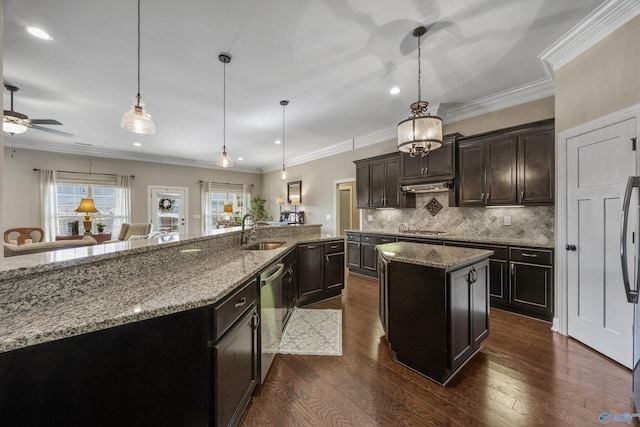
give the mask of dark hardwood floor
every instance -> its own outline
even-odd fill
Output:
[[[600,425],[599,414],[606,412],[613,414],[634,413],[631,398],[631,372],[574,340],[552,332],[549,323],[493,309],[490,316],[490,335],[484,342],[482,348],[444,388],[394,362],[378,317],[377,281],[348,274],[346,288],[342,296],[310,306],[316,308],[343,308],[343,355],[339,357],[282,355],[276,357],[264,384],[256,391],[242,421],[243,426],[365,426],[434,425],[471,426],[476,425],[499,426],[575,426]]]

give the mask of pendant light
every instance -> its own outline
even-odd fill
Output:
[[[233,161],[226,151],[226,64],[230,63],[231,59],[230,55],[226,53],[222,53],[219,55],[219,59],[223,64],[223,150],[221,154],[216,161],[216,165],[219,167],[233,167]]]
[[[442,146],[442,121],[440,117],[432,116],[427,112],[428,102],[421,100],[421,37],[426,33],[427,29],[422,26],[413,30],[412,35],[418,39],[418,101],[410,105],[412,113],[412,117],[402,121],[397,125],[398,137],[397,144],[399,151],[409,153],[412,158],[418,155],[423,157],[429,154],[429,152]]]
[[[283,108],[283,115],[282,138],[282,169],[280,173],[280,178],[285,181],[289,175],[285,168],[285,107],[288,105],[289,101],[285,100],[281,100],[280,104]]]
[[[140,11],[141,0],[138,0],[138,35],[137,58],[137,94],[133,99],[133,105],[130,111],[124,114],[121,120],[121,127],[126,130],[139,134],[147,134],[151,135],[155,134],[155,125],[150,115],[146,112],[144,99],[140,96]]]

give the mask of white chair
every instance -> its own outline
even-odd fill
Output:
[[[121,227],[119,235],[116,239],[109,240],[104,242],[105,243],[119,242],[133,240],[143,238],[147,238],[153,230],[153,224],[149,223],[134,223],[130,224],[124,223]]]

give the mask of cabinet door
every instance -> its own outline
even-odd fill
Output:
[[[325,290],[336,288],[344,288],[344,264],[345,260],[343,251],[339,253],[325,254]]]
[[[361,163],[356,165],[356,188],[357,208],[365,208],[369,207],[370,201],[369,189],[370,181],[370,174],[369,163]]]
[[[480,343],[489,335],[489,283],[490,279],[489,274],[489,263],[477,264],[472,268],[473,282],[471,285],[471,296],[472,302],[471,306],[472,334],[474,346],[474,350],[480,347]]]
[[[526,205],[536,205],[553,204],[554,200],[554,129],[552,127],[544,130],[525,133],[520,136],[518,147],[518,164],[519,168],[518,187],[519,202]]]
[[[249,401],[258,379],[258,362],[259,350],[257,344],[257,312],[255,308],[238,321],[238,322],[214,347],[214,374],[213,381],[214,403],[214,417],[218,426],[237,425]]]
[[[384,166],[384,207],[394,207],[398,208],[401,207],[401,190],[399,180],[400,182],[400,160],[399,157],[395,159],[385,161]]]
[[[429,153],[429,156],[425,157],[426,168],[425,173],[427,177],[434,178],[450,179],[454,177],[453,162],[453,144],[449,143],[443,142],[443,146]]]
[[[540,316],[535,316],[548,320],[552,320],[553,316],[553,289],[552,268],[547,266],[542,266],[516,262],[511,262],[511,303],[515,306],[526,311],[540,313]]]
[[[422,177],[424,172],[424,166],[423,159],[421,156],[411,157],[409,154],[403,153],[401,155],[401,178],[402,182],[409,182],[413,180],[419,181]]]
[[[346,247],[347,245],[347,266],[350,268],[361,269],[361,264],[360,259],[361,261],[360,246],[361,246],[360,242],[352,242],[348,241]]]
[[[485,148],[483,140],[459,145],[458,160],[459,168],[458,175],[458,206],[484,206],[485,194],[485,172],[484,168],[485,158]]]
[[[324,289],[324,269],[323,248],[321,244],[308,244],[306,245],[299,245],[298,248],[299,298],[301,299],[317,293],[322,293]]]
[[[459,366],[473,353],[474,347],[474,341],[472,335],[471,301],[472,293],[471,285],[469,281],[470,268],[464,268],[450,273],[449,282],[449,354],[448,361],[449,367],[452,371]]]
[[[508,261],[504,260],[498,260],[490,259],[490,296],[492,301],[508,302]]]
[[[361,250],[362,260],[361,264],[363,270],[367,270],[373,272],[377,272],[377,254],[375,248],[376,244],[362,243],[361,246]]]
[[[516,197],[517,189],[517,145],[518,137],[512,136],[490,138],[486,142],[486,159],[485,163],[486,173],[486,193],[485,200],[487,205],[514,204],[518,203]]]
[[[388,298],[387,285],[388,279],[387,268],[387,263],[382,256],[378,255],[378,260],[379,282],[379,314],[380,320],[388,342],[391,342],[388,335]]]
[[[385,178],[385,166],[386,162],[383,160],[378,160],[380,161],[371,162],[369,166],[370,170],[369,188],[369,207],[384,207],[385,187],[386,183]]]
[[[281,280],[282,280],[282,301],[283,305],[282,316],[282,322],[283,328],[288,318],[292,304],[293,281],[293,277],[292,272],[289,267],[285,263],[285,270]]]

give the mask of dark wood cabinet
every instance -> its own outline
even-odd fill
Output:
[[[377,278],[378,276],[378,258],[375,246],[381,244],[395,242],[397,237],[393,236],[378,235],[349,232],[347,235],[347,258],[348,262],[347,265],[350,271],[355,273]]]
[[[388,341],[389,341],[388,323],[388,293],[387,289],[388,277],[387,270],[388,264],[384,257],[378,255],[378,270],[379,292],[379,315],[382,326]]]
[[[258,346],[258,329],[259,317],[255,303],[252,309],[239,319],[235,325],[216,343],[213,349],[213,373],[214,417],[216,426],[238,425],[258,380],[258,360],[260,356],[260,350]]]
[[[393,153],[391,154],[365,159],[355,161],[356,167],[356,190],[357,208],[415,208],[415,193],[402,193],[400,182],[400,153]]]
[[[525,248],[510,248],[511,291],[509,304],[518,312],[551,321],[553,317],[554,308],[553,303],[553,272],[552,265],[553,253],[549,250],[536,250]]]
[[[283,314],[283,320],[282,324],[286,325],[296,303],[298,295],[298,275],[297,250],[293,250],[285,256],[283,261],[285,268],[282,280],[282,288]]]
[[[213,424],[210,418],[210,371],[211,309],[202,308],[151,319],[28,347],[0,354],[0,415],[4,426],[105,426],[144,425],[204,426]]]
[[[496,131],[461,139],[458,145],[458,167],[456,185],[457,206],[469,206],[512,205],[520,204],[531,205],[552,205],[554,190],[554,132],[553,119]]]
[[[344,240],[335,240],[318,243],[304,244],[298,245],[298,284],[299,292],[297,305],[305,305],[339,295],[344,287],[345,262],[344,245]]]
[[[382,264],[386,274],[379,276],[380,290],[380,305],[381,321],[387,326],[387,338],[397,360],[443,385],[479,348],[481,343],[488,335],[488,318],[489,307],[488,300],[489,264],[486,260],[448,272],[437,268],[398,262]]]
[[[406,153],[401,153],[401,175],[400,182],[403,184],[410,184],[421,183],[426,181],[445,180],[453,179],[455,174],[455,158],[454,153],[455,141],[463,135],[457,134],[444,135],[442,146],[423,157],[419,156],[413,157]]]

